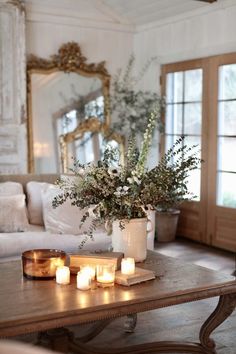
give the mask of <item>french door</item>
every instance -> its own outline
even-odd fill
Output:
[[[180,135],[185,135],[185,142],[189,145],[197,144],[200,150],[199,154],[204,161],[200,168],[189,175],[189,188],[195,197],[193,201],[182,204],[181,213],[177,234],[205,243],[233,251],[236,251],[236,54],[229,54],[165,65],[162,68],[162,94],[166,96],[165,133],[162,139],[162,154],[168,149]]]

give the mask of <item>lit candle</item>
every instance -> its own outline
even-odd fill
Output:
[[[114,285],[115,273],[115,268],[114,264],[107,264],[105,265],[98,265],[97,268],[97,279],[98,285],[103,286],[110,286]]]
[[[63,284],[63,285],[71,283],[70,282],[70,272],[69,267],[63,266],[61,266],[57,268],[56,273],[56,282],[59,284]]]
[[[95,279],[96,269],[95,271],[95,266],[89,265],[81,265],[80,267],[80,271],[87,274],[89,277],[90,275],[91,280],[94,280]]]
[[[81,271],[77,273],[77,288],[80,290],[87,290],[91,288],[91,277],[85,272],[84,272]]]
[[[130,275],[135,273],[135,265],[134,258],[123,258],[121,262],[121,273],[123,274]]]

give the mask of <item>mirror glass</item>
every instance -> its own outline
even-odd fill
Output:
[[[49,74],[45,73],[32,73],[31,78],[32,106],[33,149],[35,173],[49,173],[62,172],[61,159],[61,150],[59,142],[59,137],[73,131],[85,120],[95,117],[102,123],[104,122],[104,100],[101,80],[97,78],[84,77],[75,73],[65,73],[61,71],[57,71]],[[100,155],[100,151],[103,144],[102,134],[94,134],[88,131],[84,135],[69,144],[67,157],[69,166],[71,168],[72,156],[84,163],[84,162],[97,161]]]
[[[109,90],[110,76],[105,67],[105,62],[87,64],[87,58],[82,55],[79,45],[74,42],[67,42],[60,47],[57,54],[52,55],[50,59],[43,59],[30,54],[27,61],[27,79],[28,137],[28,172],[33,173],[66,173],[73,166],[74,158],[82,163],[96,162],[102,157],[107,143],[120,148],[122,159],[124,143],[123,137],[110,130],[109,99]]]
[[[71,169],[73,166],[74,159],[79,160],[81,164],[92,163],[97,163],[102,158],[104,154],[105,148],[109,145],[114,148],[119,148],[119,143],[115,140],[111,140],[107,141],[102,133],[96,132],[85,132],[82,136],[77,138],[73,142],[68,143],[67,148],[67,159],[66,163],[67,163],[66,167],[64,171]]]

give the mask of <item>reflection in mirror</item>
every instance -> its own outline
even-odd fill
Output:
[[[77,126],[85,120],[95,116],[103,123],[104,115],[104,100],[102,92],[102,83],[100,79],[83,77],[75,73],[64,73],[59,71],[49,74],[35,73],[31,75],[32,95],[33,139],[34,138],[33,150],[35,170],[36,173],[52,173],[62,171],[61,160],[61,153],[59,141],[60,135],[66,134],[75,130]],[[81,159],[78,152],[75,157]],[[83,152],[86,152],[86,144]]]
[[[60,136],[60,146],[62,161],[61,159],[62,171],[64,173],[68,173],[73,166],[75,160],[83,164],[92,162],[96,164],[99,160],[103,158],[105,148],[109,145],[114,148],[118,148],[120,152],[120,162],[123,163],[124,161],[124,145],[125,147],[124,137],[110,130],[110,129],[106,124],[102,122],[96,117],[91,117],[80,122],[76,129]]]
[[[103,158],[104,154],[105,146],[109,145],[114,148],[119,148],[118,142],[114,140],[108,141],[103,137],[102,133],[96,132],[95,133],[91,132],[85,132],[81,138],[76,138],[75,140],[68,144],[67,159],[66,166],[64,166],[64,172],[68,172],[66,170],[73,168],[73,163],[74,159],[79,160],[81,164],[96,163]]]
[[[71,156],[83,162],[95,162],[102,157],[105,143],[123,144],[123,138],[113,132],[110,137],[110,120],[108,103],[109,99],[109,87],[110,77],[102,62],[97,64],[86,64],[87,59],[81,54],[80,46],[72,41],[61,46],[57,54],[53,55],[49,60],[39,58],[33,55],[29,56],[27,63],[28,110],[28,171],[36,173],[51,173],[66,172],[71,165]]]

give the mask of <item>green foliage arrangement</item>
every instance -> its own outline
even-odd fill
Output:
[[[135,58],[132,54],[124,71],[120,68],[114,77],[111,83],[110,102],[110,106],[111,112],[114,122],[111,129],[126,137],[131,135],[144,134],[148,120],[144,118],[149,116],[155,106],[159,104],[164,105],[164,100],[155,92],[141,90],[137,88],[139,82],[143,77],[152,63],[157,58],[150,58],[137,76],[133,75]],[[159,116],[158,118],[156,126],[157,125],[159,131],[163,133],[163,125]]]
[[[93,231],[96,227],[96,219],[101,223],[109,222],[126,219],[141,218],[146,217],[146,211],[149,209],[159,209],[166,210],[170,208],[175,207],[184,200],[191,199],[193,196],[188,192],[187,181],[188,173],[198,167],[201,162],[194,151],[197,146],[187,147],[184,143],[184,138],[178,139],[172,148],[166,153],[157,166],[150,170],[145,169],[148,152],[152,141],[152,133],[157,121],[161,114],[161,105],[159,104],[154,111],[150,113],[146,129],[140,151],[137,150],[135,139],[130,139],[127,150],[127,158],[124,166],[120,165],[118,161],[118,151],[108,147],[105,151],[103,160],[99,161],[97,165],[89,164],[84,165],[76,162],[73,170],[74,178],[67,178],[58,181],[62,193],[53,200],[53,206],[57,207],[70,198],[72,204],[86,210],[81,222],[81,226],[89,216],[95,217],[86,235],[92,237]],[[173,156],[175,161],[172,163]]]
[[[171,147],[160,161],[157,166],[146,173],[143,179],[143,183],[144,187],[141,194],[144,204],[151,205],[158,211],[168,211],[177,208],[183,201],[195,198],[195,196],[190,193],[188,189],[188,178],[190,171],[197,169],[202,161],[197,156],[198,152],[197,145],[187,146],[184,141],[184,136],[176,140],[175,144]]]

